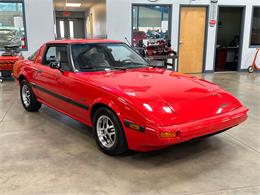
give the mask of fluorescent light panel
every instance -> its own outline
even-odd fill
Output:
[[[66,3],[66,7],[80,7],[81,5],[81,3]]]

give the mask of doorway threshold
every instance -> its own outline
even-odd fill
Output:
[[[218,73],[222,73],[220,74],[227,73],[235,73],[239,71],[217,71],[219,72],[213,72],[217,74]]]

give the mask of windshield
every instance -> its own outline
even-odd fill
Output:
[[[36,51],[31,55],[27,58],[29,59],[27,60],[34,61],[37,55],[39,50]]]
[[[74,44],[70,47],[72,47],[72,56],[74,63],[75,67],[80,71],[92,71],[110,69],[121,69],[134,68],[148,66],[148,63],[140,56],[129,47],[125,44],[101,43],[97,43],[95,44]]]

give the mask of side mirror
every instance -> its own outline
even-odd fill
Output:
[[[49,68],[56,69],[60,70],[61,66],[59,62],[57,61],[52,61],[54,62],[50,62],[49,66],[51,67]]]

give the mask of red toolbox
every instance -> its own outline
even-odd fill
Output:
[[[0,56],[0,81],[4,81],[2,80],[6,78],[11,78],[11,76],[14,64],[19,60],[23,59],[24,58],[20,55],[18,56]]]

